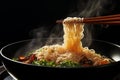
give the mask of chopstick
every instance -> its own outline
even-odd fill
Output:
[[[84,18],[80,21],[74,21],[74,23],[81,23],[94,24],[120,24],[120,14],[115,14],[115,15],[101,16],[97,17],[85,18]],[[63,20],[57,20],[56,23],[63,23]],[[70,23],[72,23],[71,21]]]

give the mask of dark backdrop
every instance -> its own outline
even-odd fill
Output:
[[[0,5],[0,46],[6,45],[6,44],[17,41],[31,38],[33,37],[29,35],[31,30],[32,30],[39,27],[44,25],[48,31],[48,32],[51,31],[52,27],[51,28],[52,24],[54,27],[56,19],[62,19],[66,17],[70,12],[75,11],[77,6],[76,7],[77,1],[78,0],[57,0],[53,1],[49,0],[41,0],[38,2],[18,2],[20,1],[14,2],[1,2]],[[106,30],[106,28],[101,30],[100,34],[94,37],[94,38],[109,41],[115,43],[120,44],[120,25],[110,25]],[[119,0],[115,1],[113,0],[113,6],[114,4],[113,10],[107,10],[110,11],[106,14],[104,15],[111,14],[115,14],[120,13],[119,2]],[[110,7],[106,6],[106,9]],[[83,1],[88,1],[86,0],[80,0]],[[94,34],[97,34],[97,30],[96,33]],[[86,6],[85,4],[84,6]],[[37,26],[38,25],[40,26]]]
[[[72,2],[69,0],[65,0],[67,1],[62,0],[58,1],[59,0],[54,1],[54,2],[50,0],[41,0],[38,2],[18,2],[20,1],[14,2],[1,2],[0,9],[0,44],[1,46],[15,41],[27,39],[32,38],[29,34],[31,30],[32,30],[39,27],[44,25],[49,32],[52,28],[51,26],[55,24],[55,20],[62,18],[67,14],[69,6],[69,2],[70,3]],[[37,26],[38,25],[40,26]]]

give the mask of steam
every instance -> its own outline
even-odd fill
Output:
[[[72,12],[68,15],[73,17],[75,16],[78,17],[84,17],[82,18],[88,17],[92,17],[106,15],[108,11],[113,9],[113,5],[112,4],[111,6],[112,2],[111,0],[80,0],[76,3],[78,4],[74,7],[75,9],[74,11],[73,9],[69,12]],[[90,45],[92,41],[90,40],[92,39],[99,35],[102,31],[102,29],[107,27],[110,25],[99,25],[85,24],[84,33],[85,36],[84,37],[82,41],[85,46],[87,45],[88,46]],[[98,27],[95,27],[96,26]]]
[[[105,14],[106,14],[107,9],[106,6],[110,6],[112,8],[110,5],[111,4],[111,0],[78,0],[78,2],[75,2],[77,3],[73,5],[75,6],[71,6],[69,13],[66,17],[88,17],[99,16]],[[61,39],[59,39],[60,38],[63,38],[63,29],[62,25],[58,24],[55,24],[57,25],[51,27],[52,29],[53,30],[46,29],[49,27],[47,26],[43,26],[43,27],[41,26],[37,28],[30,32],[32,33],[30,33],[33,37],[33,38],[37,39],[37,42],[33,42],[35,41],[33,40],[30,45],[34,44],[32,43],[36,43],[36,44],[41,42],[41,38],[48,38],[48,41],[47,39],[46,44],[50,44],[52,42],[56,42],[62,43]],[[96,27],[98,31],[97,33],[94,33],[94,30],[96,30],[94,26],[96,25],[92,25],[86,24],[85,25],[84,35],[85,35],[82,41],[83,41],[83,44],[89,46],[91,43],[91,39],[93,39],[93,37],[97,34],[99,34],[99,30],[101,30],[101,25],[97,27]],[[58,39],[57,39],[54,41],[53,38],[57,38],[58,38]]]
[[[34,38],[44,38],[49,36],[47,29],[46,30],[45,26],[40,26],[42,27],[39,27],[35,29],[30,32],[30,36],[32,36]],[[39,25],[38,24],[38,26],[39,26]]]
[[[85,9],[80,13],[77,15],[81,16],[86,17],[98,16],[102,15],[103,11],[104,11],[104,7],[108,2],[108,0],[87,0],[89,1],[85,4],[83,5],[87,5]]]
[[[50,26],[40,26],[40,28],[38,24],[38,28],[35,29],[30,32],[30,37],[31,35],[34,39],[27,45],[21,49],[16,53],[18,53],[17,55],[18,57],[19,53],[24,53],[28,51],[30,51],[34,49],[38,48],[43,45],[48,44],[63,43],[63,29],[62,24],[56,24],[56,25],[49,28],[48,27]],[[105,15],[109,14],[109,11],[114,9],[113,5],[112,7],[112,1],[110,0],[79,0],[75,3],[77,4],[73,4],[70,9],[69,14],[65,17],[89,17],[98,16]],[[82,41],[83,42],[83,46],[88,46],[89,48],[89,44],[90,45],[92,41],[90,40],[92,39],[97,35],[99,35],[102,30],[101,26],[104,26],[102,25],[97,25],[85,24],[84,31],[84,35],[85,35]],[[43,39],[43,38],[47,38],[48,39]],[[52,30],[49,29],[52,28]],[[23,49],[26,48],[28,49]],[[23,52],[20,52],[21,51]]]
[[[70,11],[69,17],[70,16],[85,17],[90,17],[103,15],[107,13],[108,9],[111,10],[113,9],[112,1],[110,0],[78,0],[78,2],[76,2],[76,5],[73,10],[72,8]],[[109,5],[109,9],[108,7]]]

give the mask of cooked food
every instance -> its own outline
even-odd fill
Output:
[[[77,67],[81,66],[85,67],[94,66],[102,65],[111,63],[112,61],[112,60],[104,56],[99,54],[100,53],[95,53],[97,52],[93,49],[89,49],[88,47],[83,47],[82,45],[82,41],[81,41],[84,36],[83,32],[84,30],[84,24],[82,23],[74,23],[74,21],[82,20],[80,19],[82,18],[73,17],[69,17],[65,19],[64,18],[63,25],[64,34],[63,36],[64,40],[62,45],[58,44],[49,45],[45,45],[34,51],[29,55],[27,56],[21,56],[16,60],[23,62],[27,64],[31,63],[32,64],[45,66],[60,67]]]

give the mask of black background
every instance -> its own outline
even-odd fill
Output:
[[[41,0],[38,2],[22,2],[16,1],[18,2],[0,2],[0,46],[3,46],[9,43],[21,40],[33,38],[30,34],[30,31],[44,25],[48,31],[49,33],[52,29],[52,26],[54,26],[57,19],[62,19],[67,17],[70,12],[70,10],[75,10],[75,7],[77,3],[77,0],[57,0],[53,1],[49,0]],[[111,42],[118,44],[120,44],[120,25],[111,25],[107,28],[103,28],[100,30],[98,30],[99,35],[98,35],[93,38],[103,40]],[[113,3],[108,6],[106,6],[106,10],[107,10],[108,7],[108,11],[106,11],[107,12],[101,15],[117,14],[120,13],[119,0],[111,0],[112,2]],[[109,10],[109,7],[112,5],[114,5],[114,8],[111,10]],[[97,32],[96,30],[94,34],[97,34]],[[86,0],[80,0],[83,1],[88,1]],[[38,25],[40,26],[37,26]]]

